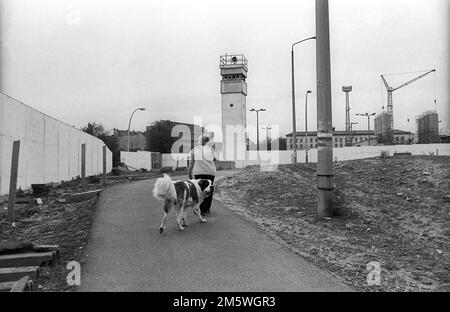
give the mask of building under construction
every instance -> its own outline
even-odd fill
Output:
[[[433,111],[425,112],[416,118],[417,143],[421,144],[440,143],[439,128],[439,120],[437,112]]]
[[[391,115],[387,112],[383,112],[375,117],[374,122],[374,126],[375,134],[378,143],[386,144],[390,144],[393,143],[393,135],[391,119]]]
[[[416,81],[432,73],[436,72],[436,70],[432,69],[414,78],[409,80],[397,87],[390,86],[385,77],[387,75],[381,75],[381,79],[385,86],[387,91],[387,112],[383,113],[376,117],[375,121],[375,125],[378,123],[379,132],[375,131],[377,136],[378,143],[390,145],[396,143],[393,141],[394,137],[393,132],[394,128],[393,103],[393,92],[397,90],[407,86]],[[387,120],[388,116],[390,118],[389,127],[387,121]],[[402,74],[407,74],[406,72]]]

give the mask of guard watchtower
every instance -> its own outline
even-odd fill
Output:
[[[244,55],[240,54],[226,55],[220,57],[220,72],[222,77],[220,90],[222,97],[222,117],[223,147],[224,157],[229,160],[244,160],[245,158],[247,136],[246,135],[246,107],[247,85],[246,81],[248,69],[248,62]]]

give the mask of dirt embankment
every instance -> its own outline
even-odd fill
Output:
[[[221,179],[216,186],[217,197],[233,210],[247,217],[278,240],[290,247],[307,259],[332,273],[356,289],[367,291],[450,291],[450,204],[444,196],[450,194],[450,157],[419,157],[378,158],[335,163],[335,176],[340,216],[329,220],[316,219],[316,164],[283,165],[273,172],[261,172],[258,167],[251,167],[235,176]],[[367,285],[368,264],[372,261],[378,261],[381,267],[381,286],[371,286]]]

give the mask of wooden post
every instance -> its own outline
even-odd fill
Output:
[[[106,185],[106,146],[103,146],[103,184]]]
[[[11,169],[10,180],[10,184],[8,204],[8,217],[10,222],[14,222],[15,218],[15,211],[14,211],[17,183],[18,169],[19,161],[20,141],[14,141],[13,143],[12,156]]]
[[[81,152],[81,183],[84,188],[86,185],[86,144],[84,143],[80,146],[82,147]]]

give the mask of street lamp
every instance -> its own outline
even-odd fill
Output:
[[[368,144],[370,147],[370,116],[373,116],[377,113],[370,113],[372,114],[366,113],[362,114],[355,114],[358,116],[366,116],[368,119]]]
[[[306,148],[306,155],[305,153],[306,159],[305,157],[306,163],[308,163],[308,148],[309,150],[308,135],[307,118],[307,106],[308,94],[310,94],[313,92],[309,90],[306,92],[305,105],[305,130]]]
[[[351,122],[350,125],[350,133],[352,134],[351,139],[351,146],[353,146],[354,138],[353,125],[355,125],[359,123],[357,122]]]
[[[129,153],[130,149],[130,127],[132,118],[135,112],[138,110],[144,111],[146,109],[144,108],[136,108],[132,113],[130,117],[129,122],[127,134],[128,139],[127,142],[127,150]]]
[[[311,40],[317,38],[314,36],[294,43],[291,47],[291,63],[292,85],[292,99],[293,131],[293,142],[294,140],[293,149],[293,162],[297,164],[297,151],[296,130],[296,124],[295,103],[295,84],[294,63],[294,46],[305,41]]]
[[[257,116],[257,151],[259,151],[259,112],[261,111],[265,111],[267,110],[262,108],[258,109],[255,109],[253,108],[248,111],[255,112],[256,112]]]

